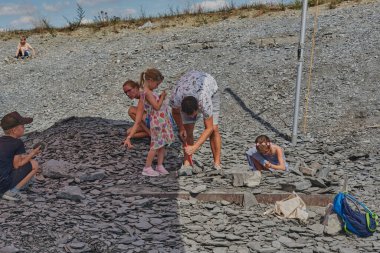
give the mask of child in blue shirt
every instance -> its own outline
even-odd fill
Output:
[[[250,148],[246,153],[248,162],[250,169],[255,170],[268,170],[272,171],[275,170],[279,170],[288,171],[288,165],[285,161],[285,156],[282,148],[277,145],[272,144],[268,136],[264,135],[261,135],[256,138],[255,143],[255,147]]]

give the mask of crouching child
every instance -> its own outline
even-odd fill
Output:
[[[38,163],[32,159],[35,156],[40,153],[40,147],[33,149],[30,153],[26,154],[24,142],[20,139],[24,134],[25,129],[24,124],[29,124],[34,120],[31,118],[23,117],[17,112],[13,112],[4,116],[1,120],[1,127],[3,130],[5,135],[0,137],[0,195],[3,199],[17,201],[22,200],[20,190],[25,189],[31,181],[38,171],[39,169]]]
[[[249,149],[246,153],[249,166],[251,170],[271,170],[269,171],[278,170],[284,170],[282,171],[288,170],[288,165],[285,160],[284,150],[279,146],[272,143],[267,135],[261,135],[256,138],[255,142],[255,146]]]

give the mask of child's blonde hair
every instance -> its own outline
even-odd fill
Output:
[[[144,82],[147,80],[160,81],[164,80],[164,76],[162,75],[160,71],[154,68],[151,68],[141,73],[140,78],[140,87],[144,87]]]

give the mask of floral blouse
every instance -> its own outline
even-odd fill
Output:
[[[167,101],[164,102],[159,110],[154,110],[153,106],[145,99],[146,95],[147,94],[143,93],[142,94],[144,101],[144,106],[150,119],[150,126],[151,140],[150,149],[158,149],[164,146],[169,145],[174,142],[174,135],[172,122],[170,118],[170,114],[169,107]],[[159,96],[153,92],[153,95],[157,102],[159,100]]]
[[[188,96],[192,96],[196,98],[198,102],[199,109],[205,119],[211,117],[213,113],[212,96],[217,92],[218,88],[217,84],[214,78],[209,74],[203,72],[197,71],[189,71],[180,78],[173,90],[170,99],[170,106],[173,108],[180,108],[183,99]]]

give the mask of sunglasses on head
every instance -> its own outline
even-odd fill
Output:
[[[263,146],[267,146],[268,147],[272,144],[269,142],[265,142],[261,143],[256,143],[256,147]]]

